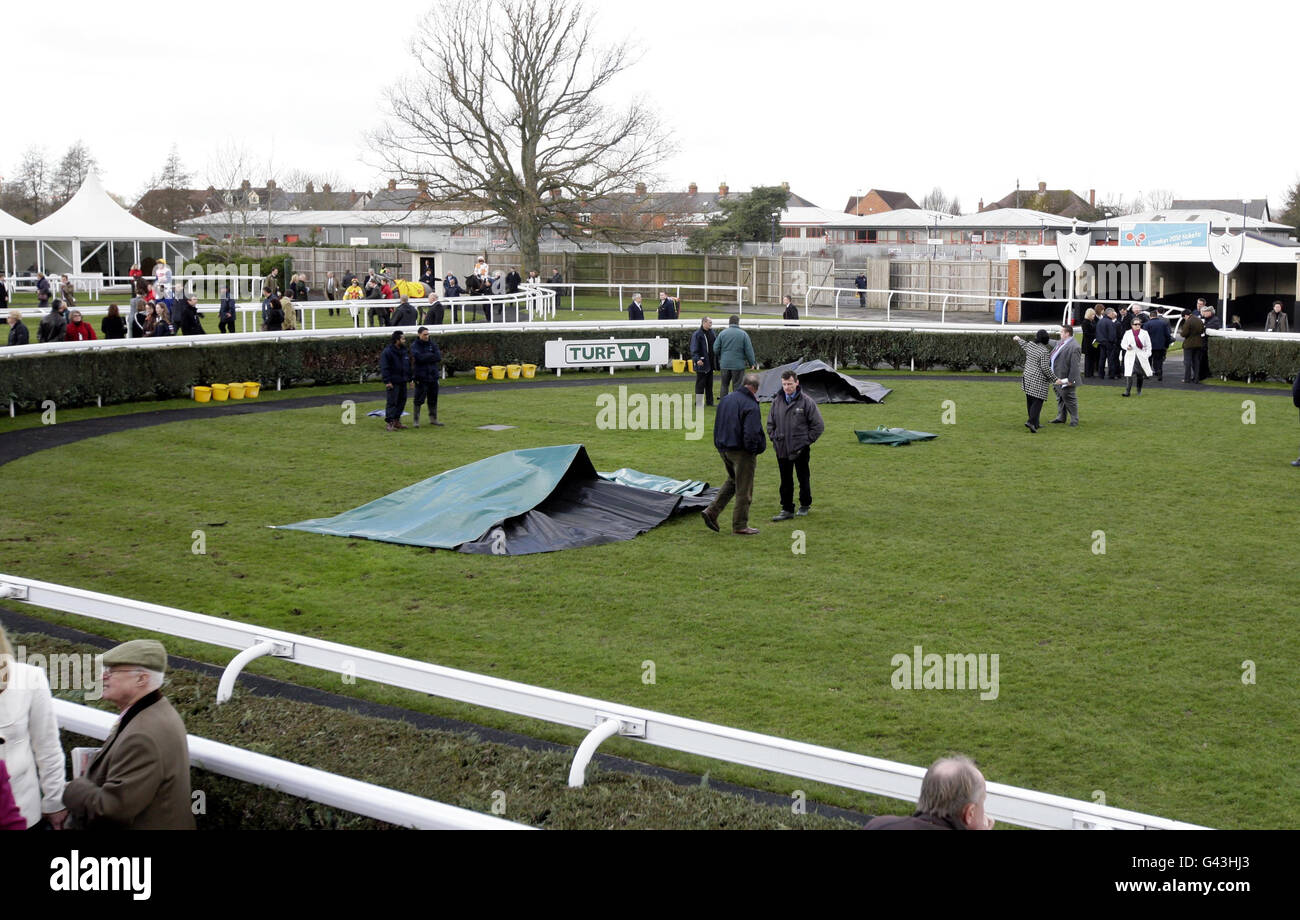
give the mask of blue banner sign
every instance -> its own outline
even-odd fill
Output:
[[[1119,223],[1119,246],[1124,247],[1160,248],[1165,247],[1192,248],[1204,248],[1208,245],[1209,235],[1209,222],[1193,223],[1138,222],[1134,223]]]

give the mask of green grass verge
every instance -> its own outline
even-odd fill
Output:
[[[674,521],[628,543],[529,557],[479,557],[265,528],[345,510],[438,472],[508,449],[583,441],[599,469],[628,465],[651,472],[716,480],[722,468],[708,436],[691,442],[678,431],[597,431],[595,399],[605,388],[470,393],[446,398],[441,414],[448,428],[387,434],[376,419],[343,426],[338,407],[187,422],[92,439],[8,464],[1,505],[0,570],[176,606],[548,687],[916,764],[955,749],[977,757],[989,779],[1088,800],[1100,789],[1110,805],[1221,827],[1291,827],[1300,817],[1291,789],[1300,747],[1293,730],[1300,652],[1287,547],[1295,526],[1285,483],[1298,432],[1288,399],[1258,399],[1255,424],[1245,424],[1239,395],[1148,389],[1140,399],[1121,399],[1113,388],[1083,388],[1081,427],[1027,432],[1016,382],[904,381],[882,406],[824,406],[828,435],[813,449],[814,512],[797,523],[806,540],[763,519],[776,510],[776,470],[770,453],[760,459],[754,517],[763,534],[748,541],[710,534],[695,517]],[[896,691],[892,658],[919,645],[928,653],[999,654],[1000,695],[983,701],[975,691]],[[341,688],[337,677],[260,659],[254,671],[574,743],[577,732],[373,685]],[[609,750],[723,778],[871,811],[861,796],[622,742]],[[939,440],[905,448],[859,447],[851,430],[880,424],[939,432]],[[230,653],[167,639],[173,652],[222,662]],[[73,617],[51,617],[118,638],[135,632]],[[649,390],[687,391],[690,380],[668,376]],[[207,555],[192,555],[193,530],[205,530]],[[520,427],[497,433],[475,430],[492,421]],[[655,683],[642,681],[646,661],[654,661]]]

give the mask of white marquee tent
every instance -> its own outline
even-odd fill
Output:
[[[148,258],[165,258],[175,264],[194,256],[196,244],[193,238],[158,229],[132,215],[109,196],[95,174],[90,172],[78,192],[56,212],[30,226],[17,222],[23,230],[6,231],[0,224],[0,240],[8,236],[12,241],[5,273],[44,271],[48,276],[66,273],[75,276],[98,275],[104,278],[125,277],[132,264]]]
[[[13,263],[13,240],[17,238],[25,238],[31,231],[31,226],[0,209],[0,277],[11,275]]]

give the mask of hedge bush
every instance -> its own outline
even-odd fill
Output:
[[[1300,367],[1300,342],[1251,339],[1227,339],[1211,334],[1208,339],[1208,361],[1211,374],[1215,376],[1224,376],[1234,380],[1246,380],[1257,382],[1273,379],[1292,381]]]

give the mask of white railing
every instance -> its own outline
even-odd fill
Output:
[[[527,826],[283,760],[193,735],[187,735],[191,766],[403,827],[418,829],[509,830],[533,830]],[[60,728],[76,734],[101,740],[107,737],[118,719],[111,713],[55,698],[54,709]]]
[[[612,292],[617,291],[618,312],[624,312],[625,291],[630,290],[634,293],[654,292],[656,299],[645,308],[654,311],[658,306],[657,295],[659,291],[673,291],[679,302],[682,290],[703,290],[707,299],[708,291],[713,290],[734,293],[738,312],[743,315],[744,295],[747,289],[742,285],[657,283],[653,282],[643,283],[628,282],[580,283],[559,282],[555,283],[542,281],[535,284],[539,287],[554,289],[568,288],[571,313],[575,310],[577,289],[602,289],[607,291],[607,296],[614,296]]]
[[[1135,303],[1144,306],[1164,307],[1133,299],[1112,300],[1079,296],[1069,299],[953,292],[940,292],[904,289],[865,289],[825,286],[809,286],[804,295],[804,311],[811,314],[811,298],[815,292],[831,292],[835,294],[832,306],[834,317],[839,318],[840,294],[848,294],[855,297],[859,294],[886,294],[885,321],[890,322],[892,307],[896,295],[940,301],[941,310],[940,323],[946,322],[946,311],[949,304],[964,301],[982,301],[994,306],[999,300],[1004,304],[1003,317],[999,322],[1005,324],[1007,311],[1005,307],[1010,301],[1061,305],[1063,322],[1070,322],[1072,305],[1078,303],[1090,306],[1097,304],[1120,307]]]
[[[0,596],[42,607],[214,645],[283,658],[305,666],[606,735],[616,734],[668,749],[896,799],[917,801],[924,772],[923,768],[467,672],[304,636],[177,609],[0,573]],[[1094,828],[1193,829],[1196,825],[990,782],[985,812],[996,819],[1026,827],[1048,829]],[[582,755],[590,756],[595,744],[583,744]],[[250,657],[240,655],[240,667]]]

